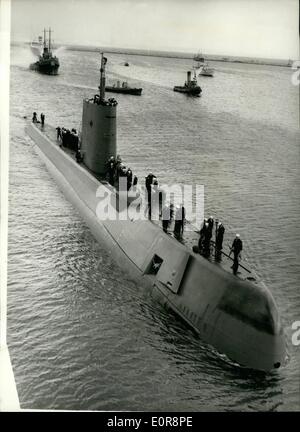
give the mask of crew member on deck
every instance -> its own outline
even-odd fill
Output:
[[[138,180],[138,178],[135,174],[133,177],[133,185],[134,187],[137,186]]]
[[[154,181],[155,178],[156,180],[156,177],[151,171],[146,178],[145,176],[145,183],[146,189],[149,194],[151,193],[151,187]]]
[[[210,227],[208,222],[206,222],[204,228],[204,238],[202,244],[202,251],[204,256],[208,257],[210,254],[210,245],[212,234]]]
[[[41,125],[44,126],[45,118],[45,116],[42,112],[40,116],[41,120]]]
[[[117,155],[115,165],[115,173],[116,181],[118,181],[120,173],[122,163],[122,159],[121,159],[120,155]]]
[[[35,123],[37,123],[38,122],[37,117],[37,113],[35,112],[33,112],[32,122]]]
[[[151,217],[151,199],[152,185],[154,181],[155,178],[156,180],[156,177],[151,171],[145,179],[145,185],[147,193],[148,212],[149,217]]]
[[[115,179],[116,173],[116,162],[114,156],[111,156],[107,162],[106,166],[107,170],[107,178],[109,183],[113,186],[114,186]]]
[[[216,233],[216,241],[215,245],[216,247],[216,251],[221,251],[222,249],[223,240],[225,229],[224,225],[220,222],[219,222],[217,226]]]
[[[239,234],[236,234],[236,236],[232,244],[229,255],[230,257],[232,251],[234,255],[234,262],[232,268],[235,275],[237,274],[237,272],[239,265],[239,261],[241,258],[241,252],[243,248],[243,244]]]
[[[129,192],[129,188],[130,189],[132,185],[133,175],[131,168],[128,168],[126,172],[127,180],[127,189]]]
[[[211,215],[207,221],[209,227],[209,231],[210,231],[212,237],[212,235],[214,224],[214,220],[212,216]]]
[[[167,204],[166,203],[162,210],[161,216],[163,231],[167,233],[169,227],[171,222],[171,210],[169,205]]]
[[[81,153],[80,147],[78,146],[76,153],[76,159],[77,163],[81,163],[83,161],[83,157]]]
[[[152,186],[151,184],[151,201],[150,205],[151,209],[151,219],[154,220],[158,220],[160,219],[162,215],[162,211],[165,204],[166,198],[166,194],[164,190],[159,186],[158,182],[155,177],[153,184]]]
[[[185,217],[185,209],[182,204],[179,206],[177,206],[175,216],[174,235],[177,238],[181,238],[183,234],[184,229]]]
[[[200,235],[198,243],[199,253],[201,252],[203,248],[203,244],[205,236],[207,220],[206,217],[203,222],[202,226],[200,230]]]
[[[56,126],[57,136],[57,140],[62,139],[61,130],[60,126],[58,126],[57,128]]]

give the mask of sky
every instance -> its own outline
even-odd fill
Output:
[[[44,27],[52,27],[55,43],[64,44],[85,45],[170,51],[195,52],[201,51],[206,54],[241,56],[282,59],[299,59],[299,7],[298,0],[11,0],[12,7],[11,14],[11,37],[13,41],[29,41],[41,34]]]

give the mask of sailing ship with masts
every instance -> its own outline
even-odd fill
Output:
[[[214,69],[210,67],[208,63],[205,60],[204,55],[200,52],[199,52],[193,56],[193,60],[196,62],[196,66],[193,67],[195,70],[199,72],[198,76],[204,76],[213,77],[214,75]]]

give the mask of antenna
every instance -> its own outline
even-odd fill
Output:
[[[105,66],[107,62],[107,58],[103,56],[103,53],[101,53],[101,58],[100,77],[100,83],[99,87],[100,93],[100,101],[102,101],[102,103],[105,99]]]
[[[46,45],[46,30],[44,27],[44,43],[43,44],[45,49]]]

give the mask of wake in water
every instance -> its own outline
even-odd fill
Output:
[[[92,90],[98,92],[99,90],[98,88],[85,85],[71,83],[69,82],[61,82],[56,84],[60,85],[73,88],[83,89]]]
[[[53,55],[57,56],[57,57],[65,52],[68,49],[64,46],[60,46],[62,47],[59,47],[53,50]]]
[[[34,62],[37,61],[37,56],[35,56],[31,50],[30,45],[24,44],[25,45],[20,45],[17,50],[12,50],[11,53],[12,53],[11,58],[11,65],[13,66],[24,67],[29,68],[29,65]]]
[[[33,53],[31,49],[30,44],[25,43],[21,45],[20,45],[15,49],[12,50],[11,63],[12,66],[23,67],[21,68],[25,67],[28,68],[30,64],[38,60],[38,55]],[[61,46],[54,50],[53,49],[53,54],[57,57],[58,57],[62,55],[66,52],[67,48],[65,46]]]

